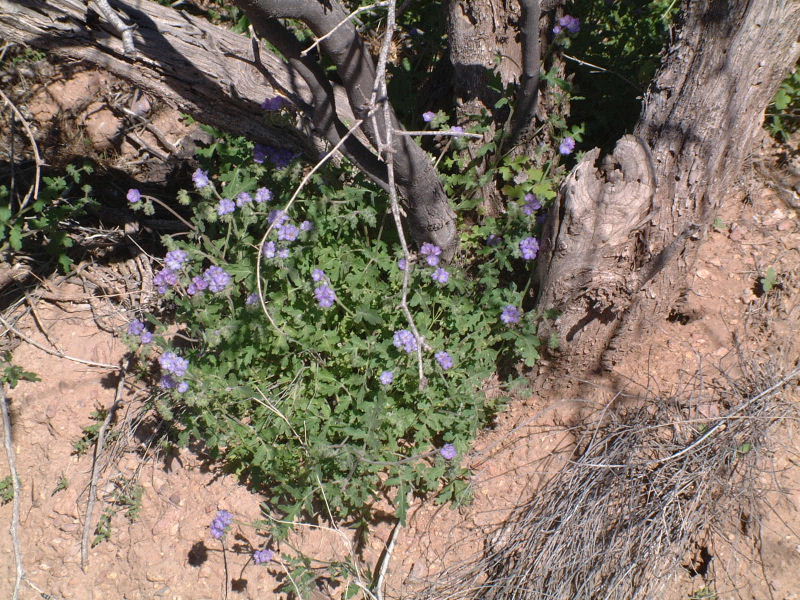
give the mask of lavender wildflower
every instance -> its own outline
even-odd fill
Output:
[[[423,121],[427,123],[431,122],[435,119],[436,115],[437,114],[431,111],[426,112],[422,114]]]
[[[262,253],[265,257],[265,258],[270,259],[275,258],[277,254],[277,250],[276,245],[273,241],[265,243],[263,248]]]
[[[443,250],[437,245],[426,242],[421,245],[420,252],[421,254],[426,257],[426,260],[430,266],[435,266],[439,263],[439,258]]]
[[[236,208],[236,204],[231,200],[226,198],[222,198],[219,202],[217,206],[217,212],[219,216],[230,214],[234,212]]]
[[[418,347],[416,339],[414,335],[411,331],[403,329],[395,332],[393,338],[393,343],[395,347],[405,350],[408,354],[416,351]]]
[[[443,445],[439,452],[441,456],[447,460],[452,460],[457,456],[458,452],[453,444],[448,443]]]
[[[301,231],[311,231],[314,227],[312,222],[307,220],[306,220],[301,223],[299,227]]]
[[[254,147],[253,158],[254,162],[261,164],[263,164],[267,157],[267,147],[257,142]]]
[[[287,259],[290,255],[290,250],[287,248],[282,248],[278,250],[277,256],[282,259]]]
[[[195,276],[187,288],[187,295],[193,296],[198,293],[202,293],[204,291],[208,288],[208,282],[201,276]]]
[[[398,266],[399,270],[404,271],[406,271],[408,267],[408,263],[407,259],[403,258],[402,258],[398,260]]]
[[[315,289],[314,293],[320,307],[325,308],[330,308],[334,303],[336,299],[336,295],[333,289],[327,285],[321,285]]]
[[[320,269],[314,269],[311,276],[313,281],[318,282],[323,281],[326,277],[326,275],[324,271]]]
[[[569,155],[574,151],[576,144],[575,140],[571,137],[565,137],[562,141],[559,147],[560,154],[565,155]]]
[[[490,234],[486,240],[486,245],[490,247],[494,247],[498,246],[502,243],[503,239],[502,237],[496,234]]]
[[[534,260],[538,254],[539,248],[539,241],[534,237],[528,237],[520,241],[519,245],[523,260]]]
[[[288,215],[285,211],[281,210],[275,210],[270,212],[268,219],[269,223],[274,225],[274,227],[279,228],[283,226],[289,219]]]
[[[134,335],[138,336],[142,334],[145,330],[145,326],[143,322],[137,319],[135,319],[130,323],[127,331],[129,335]]]
[[[267,111],[278,111],[286,105],[286,101],[283,97],[279,96],[274,96],[274,97],[265,99],[263,103],[261,104],[261,108]]]
[[[135,204],[141,201],[141,192],[137,189],[129,189],[126,198],[130,204]]]
[[[203,277],[208,284],[209,291],[217,293],[222,291],[232,283],[232,277],[225,270],[218,266],[211,266],[204,272]]]
[[[453,367],[454,363],[452,357],[448,352],[444,351],[439,352],[435,353],[434,357],[443,369],[447,370]]]
[[[299,234],[299,228],[291,223],[286,223],[281,225],[278,231],[278,239],[281,240],[291,242],[296,240]]]
[[[177,384],[176,390],[180,393],[184,393],[188,391],[189,390],[189,386],[188,382],[184,381],[182,381]]]
[[[147,330],[144,330],[140,336],[140,340],[142,344],[148,344],[152,342],[154,337],[152,332]]]
[[[435,281],[443,285],[447,283],[450,275],[448,271],[443,268],[438,268],[431,274],[431,278]]]
[[[197,190],[204,188],[210,184],[210,181],[208,177],[207,171],[202,170],[198,168],[192,175],[192,180]]]
[[[168,290],[178,284],[179,278],[177,272],[168,268],[164,268],[156,274],[153,279],[153,282],[160,294],[166,294]]]
[[[455,126],[451,127],[451,133],[457,133],[459,134],[464,133],[464,128],[461,126]]]
[[[580,19],[569,15],[563,15],[559,20],[558,27],[563,28],[558,31],[565,29],[572,34],[577,34],[580,30]]]
[[[179,271],[188,259],[188,252],[179,249],[168,252],[165,256],[165,265],[174,271]]]
[[[240,208],[247,204],[252,202],[253,200],[252,196],[246,192],[241,192],[237,197],[236,206]]]
[[[523,213],[529,216],[542,207],[541,203],[537,197],[533,194],[530,193],[525,195],[525,203],[522,208]]]
[[[274,555],[273,551],[267,549],[264,549],[253,552],[253,560],[255,564],[262,564],[270,561],[273,559]]]
[[[232,514],[226,510],[220,510],[212,522],[210,529],[211,529],[211,535],[216,539],[221,539],[225,534],[230,526],[233,522],[234,518]]]
[[[248,306],[254,305],[258,303],[259,299],[259,295],[257,292],[253,292],[246,297],[245,304]]]
[[[160,387],[164,389],[170,389],[174,388],[176,384],[173,378],[169,375],[165,375],[161,377],[159,383]]]
[[[263,187],[256,190],[255,201],[258,203],[263,203],[271,201],[273,197],[273,193],[267,188]]]
[[[522,313],[520,309],[513,305],[507,305],[502,312],[500,318],[503,323],[508,324],[518,323],[522,317]]]
[[[391,371],[383,371],[380,376],[379,380],[382,385],[387,386],[394,382],[394,373]]]
[[[177,355],[173,352],[166,352],[159,358],[159,362],[163,370],[176,376],[181,377],[185,375],[188,369],[189,364],[188,360]]]

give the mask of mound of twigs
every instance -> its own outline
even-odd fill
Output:
[[[440,600],[471,598],[492,599],[624,599],[657,598],[687,559],[691,549],[715,533],[720,533],[758,516],[760,489],[775,425],[797,409],[780,393],[800,376],[800,368],[782,378],[750,362],[746,377],[709,388],[699,376],[679,394],[664,398],[651,393],[634,401],[616,400],[591,421],[577,425],[575,452],[564,468],[523,505],[490,540],[483,555],[456,566],[439,576],[422,597]],[[702,415],[703,408],[716,405],[721,416],[710,418]]]

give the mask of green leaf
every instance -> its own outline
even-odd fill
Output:
[[[775,285],[777,281],[777,273],[773,267],[769,267],[764,277],[760,280],[762,288],[764,293],[768,293],[772,290]]]
[[[16,251],[20,251],[22,248],[22,241],[23,237],[20,225],[15,225],[10,228],[9,234],[9,242],[12,248]]]

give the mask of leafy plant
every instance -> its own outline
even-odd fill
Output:
[[[772,136],[785,142],[789,140],[791,134],[795,132],[800,124],[800,65],[783,81],[772,103],[766,111],[767,127]]]
[[[62,474],[59,478],[52,492],[51,493],[51,497],[58,493],[62,491],[67,489],[69,485],[69,480]]]
[[[90,425],[83,427],[81,437],[77,440],[73,442],[73,449],[72,454],[80,456],[86,453],[90,447],[94,445],[97,440],[98,435],[103,422],[107,415],[107,410],[101,408],[91,412],[90,419],[95,422]]]
[[[769,267],[766,272],[764,276],[760,280],[761,286],[764,293],[769,293],[775,286],[777,282],[778,278],[777,272],[773,267]]]
[[[0,480],[0,505],[4,505],[14,499],[14,493],[12,476],[10,475]]]
[[[11,363],[11,357],[10,353],[6,353],[0,361],[0,381],[8,385],[12,389],[16,387],[20,380],[35,382],[40,380],[39,376],[35,373],[28,371],[21,367]]]

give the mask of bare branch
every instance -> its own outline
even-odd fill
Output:
[[[93,0],[95,5],[100,13],[121,37],[123,45],[124,54],[127,56],[134,56],[137,52],[134,44],[132,32],[136,26],[124,24],[124,22],[109,4],[107,0]]]
[[[16,577],[12,600],[17,600],[21,584],[25,576],[24,564],[19,535],[20,509],[21,489],[16,464],[11,427],[11,421],[4,386],[0,384],[0,409],[4,430],[4,442],[9,469],[11,475],[13,491],[13,498],[12,519],[10,528],[16,568]]]
[[[345,23],[359,14],[378,8],[388,6],[389,2],[379,2],[374,4],[358,8],[351,13],[331,30],[317,39],[313,44],[301,52],[301,56],[305,56],[312,50],[319,45],[321,41],[322,41],[331,35],[340,27],[345,24]]]

